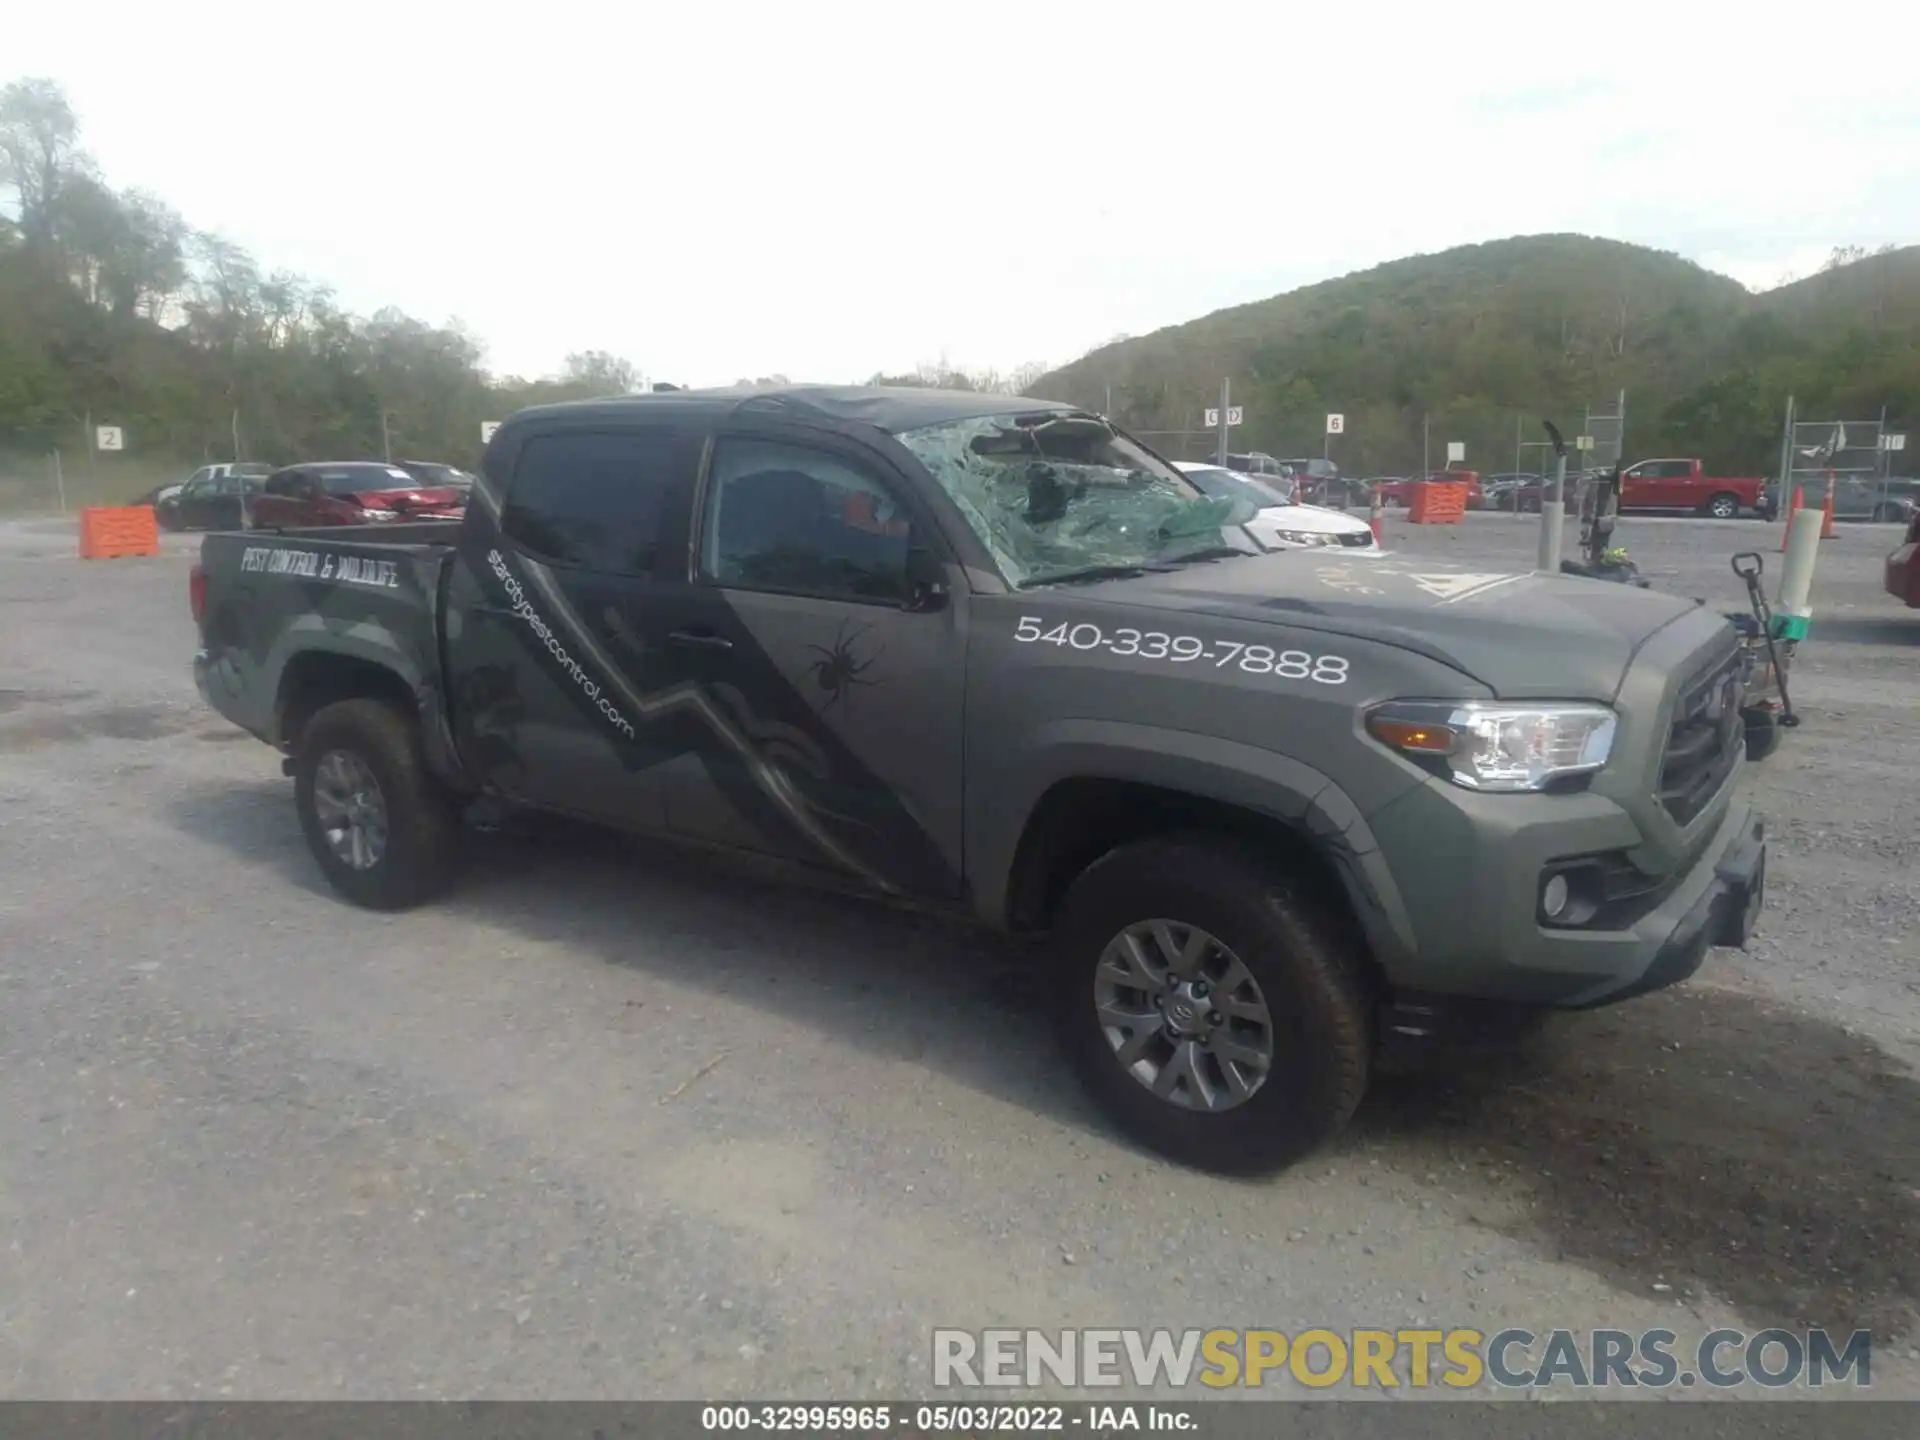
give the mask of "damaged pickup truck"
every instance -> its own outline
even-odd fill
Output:
[[[219,712],[285,754],[299,819],[318,865],[343,897],[382,910],[426,902],[453,879],[467,818],[550,811],[724,851],[1014,932],[1046,932],[1063,1042],[1090,1089],[1128,1134],[1172,1157],[1218,1171],[1272,1171],[1333,1135],[1354,1111],[1383,1050],[1440,1039],[1463,1016],[1605,1005],[1683,980],[1715,945],[1743,946],[1763,900],[1764,827],[1735,793],[1744,762],[1738,638],[1723,618],[1688,602],[1602,581],[1261,548],[1235,511],[1100,417],[1052,402],[933,391],[793,387],[642,395],[529,409],[500,426],[461,522],[208,535],[191,581],[200,690]]]

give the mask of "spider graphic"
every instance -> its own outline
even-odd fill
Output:
[[[822,708],[824,712],[847,697],[854,686],[874,686],[880,682],[860,678],[879,660],[882,651],[864,661],[856,661],[852,646],[870,626],[862,626],[850,635],[846,632],[849,622],[843,622],[832,647],[808,646],[821,658],[810,665],[807,670],[815,679],[820,689],[829,693],[830,697]]]

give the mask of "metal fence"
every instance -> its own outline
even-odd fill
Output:
[[[1496,408],[1467,405],[1426,408],[1368,406],[1340,412],[1340,433],[1326,433],[1326,414],[1274,415],[1263,413],[1257,399],[1246,402],[1242,424],[1229,429],[1229,449],[1235,453],[1261,452],[1282,461],[1327,458],[1350,478],[1413,478],[1455,465],[1488,476],[1513,473],[1551,476],[1555,456],[1541,421],[1551,419],[1566,439],[1569,471],[1612,465],[1620,459],[1625,431],[1623,397],[1616,395],[1580,407]],[[1129,405],[1129,397],[1116,386],[1109,415],[1129,432],[1172,461],[1211,461],[1217,459],[1218,430],[1204,425],[1205,415],[1219,404],[1217,397],[1194,397],[1190,406],[1162,402],[1153,406]],[[1582,435],[1592,438],[1593,449],[1582,453],[1573,447]]]
[[[1784,478],[1778,490],[1778,500],[1788,501],[1797,486],[1807,506],[1823,506],[1831,489],[1836,517],[1887,521],[1905,519],[1920,487],[1911,479],[1891,479],[1884,437],[1888,432],[1884,419],[1847,421],[1798,419],[1790,414],[1783,435],[1781,474]]]

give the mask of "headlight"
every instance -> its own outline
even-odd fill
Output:
[[[390,521],[396,519],[398,512],[389,509],[363,508],[361,512],[364,519],[371,521]]]
[[[1280,530],[1275,532],[1275,538],[1282,543],[1304,547],[1317,547],[1337,544],[1337,536],[1318,532],[1301,532]]]
[[[1473,702],[1393,702],[1367,713],[1366,728],[1375,739],[1464,787],[1488,792],[1539,792],[1561,780],[1593,773],[1607,762],[1618,724],[1612,710],[1589,704],[1512,704]]]

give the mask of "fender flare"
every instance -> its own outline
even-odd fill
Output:
[[[1389,969],[1416,949],[1415,935],[1398,888],[1369,826],[1348,795],[1320,771],[1277,752],[1180,730],[1092,719],[1065,719],[1040,726],[994,767],[994,789],[971,794],[968,810],[982,818],[969,838],[969,858],[977,863],[974,901],[980,917],[1001,928],[1010,925],[1011,881],[1020,842],[1042,797],[1061,781],[1100,779],[1154,786],[1264,815],[1294,828],[1332,863],[1378,960]]]
[[[460,788],[472,787],[454,742],[437,666],[429,667],[388,632],[361,626],[337,628],[320,614],[300,614],[277,637],[261,670],[262,692],[268,699],[272,743],[285,747],[293,738],[280,733],[280,702],[287,674],[305,655],[331,655],[372,665],[391,673],[414,699],[427,764],[437,777]]]

